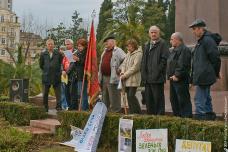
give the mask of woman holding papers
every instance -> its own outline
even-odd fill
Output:
[[[140,105],[139,104],[138,100],[135,95],[137,90],[137,87],[140,86],[141,78],[140,70],[142,55],[142,51],[138,47],[137,41],[133,39],[131,39],[127,41],[127,48],[128,52],[127,55],[120,68],[121,72],[120,74],[120,78],[124,84],[127,95],[128,102],[129,108],[129,113],[141,113]]]

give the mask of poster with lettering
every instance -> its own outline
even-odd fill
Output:
[[[190,140],[186,140],[176,139],[176,148],[175,152],[211,152],[211,142],[200,141]]]
[[[80,137],[76,146],[75,151],[82,152],[96,152],[102,128],[106,113],[107,113],[107,109],[104,103],[102,102],[97,102],[92,112]]]
[[[168,130],[166,129],[147,129],[143,130],[136,130],[136,152],[168,152]]]
[[[118,147],[118,152],[132,152],[132,134],[133,120],[128,119],[124,119],[120,118],[119,125],[119,133],[118,140],[119,138]]]

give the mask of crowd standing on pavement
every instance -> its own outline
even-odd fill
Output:
[[[126,92],[126,98],[128,102],[128,110],[130,114],[140,114],[142,113],[140,104],[136,95],[137,89],[141,87],[145,88],[142,94],[143,102],[146,106],[146,113],[152,115],[165,115],[165,104],[164,85],[168,79],[170,86],[170,100],[174,116],[191,118],[193,117],[192,106],[189,90],[191,85],[195,85],[195,95],[194,99],[195,109],[194,118],[201,120],[215,120],[216,115],[213,111],[212,100],[210,93],[210,88],[220,77],[220,71],[221,61],[218,49],[218,46],[221,40],[221,36],[207,30],[205,21],[201,19],[196,19],[189,27],[192,32],[197,38],[196,44],[192,51],[184,44],[184,37],[182,33],[176,32],[171,35],[170,42],[171,48],[161,37],[161,32],[159,27],[152,25],[149,30],[149,34],[150,40],[146,43],[144,47],[139,46],[135,39],[129,39],[126,43],[126,53],[121,48],[117,46],[115,36],[111,35],[104,39],[104,48],[100,60],[98,75],[102,98],[101,101],[105,103],[109,112],[121,113],[121,98]],[[42,71],[43,99],[44,108],[48,111],[48,96],[51,85],[54,89],[56,98],[56,110],[78,110],[80,105],[84,111],[89,110],[88,96],[87,91],[87,82],[84,76],[84,70],[87,48],[87,39],[81,38],[76,41],[76,48],[74,48],[74,42],[70,39],[65,39],[65,46],[61,46],[58,51],[54,49],[54,40],[48,39],[46,43],[46,47],[40,56],[40,67]],[[72,59],[69,59],[65,52],[72,53]],[[78,101],[82,98],[82,104]],[[118,87],[121,83],[121,89]],[[124,90],[124,94],[120,93]]]

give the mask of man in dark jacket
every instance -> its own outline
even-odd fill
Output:
[[[219,75],[221,63],[220,55],[217,46],[221,40],[221,36],[217,35],[211,33],[206,30],[206,25],[204,21],[200,19],[196,19],[189,27],[192,29],[193,33],[198,39],[197,43],[195,47],[193,61],[193,68],[192,72],[193,79],[193,83],[196,87],[195,99],[196,115],[196,119],[213,120],[217,117],[216,116],[213,111],[210,93],[210,86],[214,84],[216,81],[216,79],[220,77]]]
[[[151,26],[149,30],[149,35],[151,39],[151,41],[147,44],[146,45],[143,54],[141,68],[142,83],[145,85],[145,92],[147,112],[148,114],[163,115],[165,112],[165,106],[164,89],[164,85],[166,74],[166,69],[168,54],[168,47],[163,39],[160,38],[160,29],[156,26]]]
[[[170,99],[172,107],[173,113],[175,116],[184,117],[192,117],[192,106],[190,98],[189,87],[190,74],[191,66],[191,53],[190,49],[185,46],[183,41],[183,37],[181,33],[177,32],[173,33],[171,37],[170,42],[173,48],[171,49],[169,57],[167,63],[167,76],[170,81]]]
[[[51,86],[52,85],[54,89],[56,98],[56,109],[59,110],[61,109],[60,99],[61,97],[61,65],[63,57],[61,53],[55,50],[54,49],[54,42],[52,39],[48,39],[46,42],[47,48],[41,53],[40,58],[40,62],[39,62],[41,70],[42,70],[42,75],[43,93],[43,100],[44,106],[47,112],[48,112],[48,98],[49,90]]]

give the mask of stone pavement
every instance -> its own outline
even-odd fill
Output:
[[[228,91],[211,91],[212,100],[213,108],[214,112],[218,115],[216,116],[223,116],[224,112],[225,102],[225,96],[227,96],[227,101],[228,99]],[[172,111],[171,104],[169,98],[169,91],[167,87],[165,90],[165,110],[167,113],[171,113]],[[139,88],[136,94],[136,95],[140,102],[141,108],[142,110],[146,110],[146,106],[141,103],[142,98],[141,94],[141,90],[143,89]],[[194,100],[194,96],[195,92],[193,88],[191,89],[190,90],[192,104],[193,114],[195,110]],[[123,103],[122,102],[122,107],[124,107]]]

